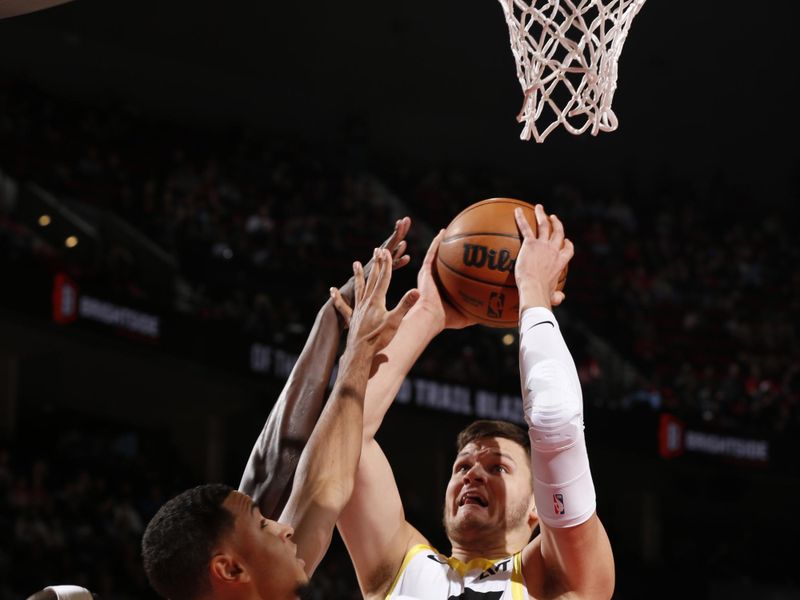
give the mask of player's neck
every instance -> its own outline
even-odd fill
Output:
[[[496,558],[503,558],[515,553],[520,548],[511,548],[506,539],[500,540],[490,540],[483,536],[482,538],[473,540],[462,540],[458,542],[451,540],[451,556],[465,563],[477,558],[491,559]]]

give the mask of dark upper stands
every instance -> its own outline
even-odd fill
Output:
[[[85,107],[19,84],[0,85],[0,169],[19,182],[33,181],[82,214],[107,210],[127,221],[177,260],[178,274],[171,288],[154,288],[128,245],[111,236],[93,253],[79,256],[51,241],[0,194],[0,266],[22,300],[6,289],[2,301],[14,308],[48,310],[50,275],[63,270],[105,297],[172,316],[192,329],[184,350],[205,358],[218,356],[197,348],[219,346],[222,334],[297,348],[328,288],[348,275],[350,262],[384,238],[403,209],[392,206],[380,185],[348,161],[349,152],[333,153],[301,141],[247,132],[202,131],[143,116],[128,106]],[[578,365],[587,405],[598,410],[663,409],[733,431],[796,432],[800,424],[798,335],[800,283],[798,248],[791,226],[798,221],[796,208],[714,180],[704,183],[668,178],[637,186],[620,182],[603,189],[575,182],[526,183],[462,168],[398,171],[389,163],[380,176],[403,201],[416,224],[411,237],[412,267],[397,275],[396,289],[410,286],[428,241],[420,225],[438,229],[471,202],[503,194],[541,202],[561,216],[577,249],[569,274],[562,324]],[[151,598],[138,562],[138,538],[148,518],[165,498],[193,483],[167,446],[146,432],[73,415],[42,415],[21,427],[19,440],[0,449],[0,599],[21,597],[57,579],[88,586],[108,598]],[[500,344],[500,331],[477,329],[440,335],[414,368],[417,375],[514,392],[518,385],[516,346]],[[323,598],[358,598],[348,561],[339,548],[327,558],[317,578]],[[716,573],[752,562],[733,543],[724,546]],[[636,376],[624,378],[612,365],[624,361]],[[44,307],[26,300],[43,296]]]
[[[112,211],[131,223],[179,261],[179,279],[168,298],[158,298],[141,284],[138,266],[124,246],[112,242],[92,266],[72,264],[72,269],[110,292],[175,310],[209,323],[233,324],[245,337],[298,345],[327,289],[348,274],[350,261],[383,238],[402,209],[389,206],[385,192],[343,157],[300,141],[247,133],[201,131],[142,116],[128,106],[87,107],[54,98],[18,83],[0,90],[0,168],[19,181],[33,181],[59,197]],[[587,401],[615,407],[642,401],[720,425],[782,430],[798,426],[798,303],[800,283],[796,268],[799,250],[789,225],[798,216],[793,204],[773,202],[727,186],[724,181],[695,182],[666,178],[639,189],[626,185],[588,191],[573,183],[554,183],[546,190],[520,191],[521,198],[541,200],[561,217],[577,249],[568,278],[566,311],[634,365],[640,377],[634,385],[620,383],[574,343],[585,385],[611,390]],[[468,204],[527,184],[456,168],[438,167],[421,174],[407,169],[400,178],[387,164],[385,178],[404,201],[418,225],[411,236],[412,268],[398,277],[399,285],[413,285],[414,269],[428,241],[420,238],[419,223],[438,229]],[[500,345],[495,331],[450,333],[434,343],[416,371],[476,385],[515,388],[516,349]],[[35,228],[11,215],[3,215],[3,241],[9,262],[21,260],[25,246],[48,265],[65,259],[65,250],[38,242]],[[748,204],[757,207],[752,219],[746,212]]]

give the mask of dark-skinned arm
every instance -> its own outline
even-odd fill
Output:
[[[276,520],[283,510],[291,492],[293,478],[302,452],[320,416],[333,367],[336,360],[345,323],[334,306],[332,300],[328,300],[319,310],[309,336],[283,389],[253,447],[239,486],[240,491],[252,497],[265,517]],[[406,245],[405,238],[410,226],[410,219],[406,217],[397,221],[393,233],[380,247],[391,251],[394,269],[405,266],[410,258],[405,255]],[[352,306],[354,293],[354,279],[352,276],[338,291]],[[364,268],[367,278],[374,262],[371,259]]]

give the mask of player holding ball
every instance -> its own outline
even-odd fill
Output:
[[[515,258],[513,275],[519,295],[518,313],[523,410],[529,431],[502,421],[476,421],[458,435],[456,456],[444,500],[444,525],[452,547],[448,556],[431,547],[425,536],[406,520],[401,499],[389,464],[374,436],[409,370],[434,336],[448,328],[460,328],[480,322],[475,316],[467,316],[445,301],[432,275],[444,230],[433,240],[418,275],[419,301],[406,315],[396,335],[384,352],[386,358],[368,384],[365,404],[363,446],[354,492],[338,523],[365,598],[440,600],[554,598],[609,600],[614,590],[614,564],[609,539],[595,511],[595,494],[584,437],[582,395],[574,363],[562,337],[552,308],[564,301],[563,276],[574,251],[558,218],[546,215],[541,205],[535,206],[533,227],[519,205],[511,211],[521,244]],[[532,537],[538,525],[541,534]],[[345,316],[348,310],[338,302]]]

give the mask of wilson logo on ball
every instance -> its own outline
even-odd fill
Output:
[[[464,266],[480,268],[486,266],[489,270],[493,270],[503,272],[513,272],[515,263],[515,259],[511,257],[511,251],[504,249],[498,250],[482,245],[465,243],[463,246],[463,254],[462,261]]]

